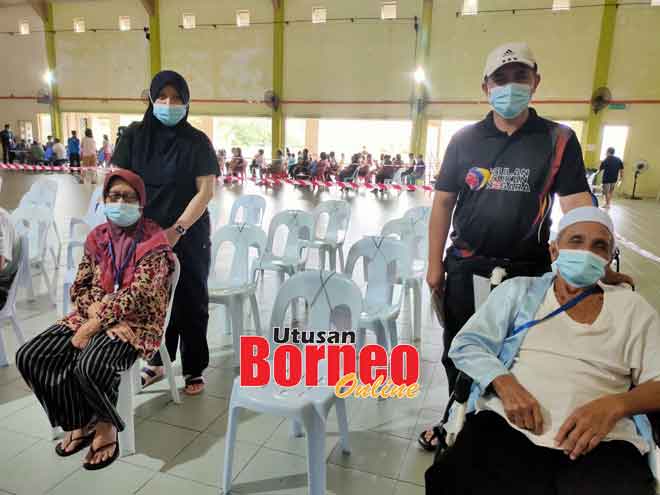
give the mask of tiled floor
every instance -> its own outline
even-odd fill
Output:
[[[158,384],[136,397],[136,455],[119,460],[111,468],[93,474],[80,468],[82,453],[63,460],[55,455],[45,415],[13,367],[0,368],[0,494],[152,494],[218,494],[220,490],[229,397],[234,374],[231,362],[231,338],[223,334],[224,318],[223,308],[212,308],[209,334],[212,356],[206,392],[200,397],[184,397],[183,405],[172,404],[165,383]],[[352,454],[346,457],[337,446],[338,436],[334,411],[330,413],[326,443],[328,493],[340,495],[366,494],[399,495],[423,495],[423,474],[433,458],[417,448],[416,433],[440,416],[446,401],[446,383],[439,359],[442,351],[441,333],[431,320],[428,306],[425,302],[422,341],[417,343],[421,357],[421,395],[414,400],[348,400],[348,408]],[[234,461],[234,492],[244,494],[303,494],[307,493],[305,441],[289,436],[289,424],[280,418],[245,412],[241,416]],[[366,191],[348,196],[353,206],[353,219],[347,246],[365,234],[376,234],[385,221],[400,215],[411,206],[430,203],[430,196],[423,193],[387,194],[378,199]],[[652,229],[660,217],[660,204],[652,202],[626,202],[613,208],[612,215],[625,238],[658,255],[658,233]],[[310,193],[287,186],[279,192],[246,186],[247,192],[264,192],[269,206],[266,223],[276,211],[286,208],[311,208],[320,201],[341,196],[339,192]],[[636,277],[641,292],[660,308],[660,266],[623,247],[623,270]],[[56,213],[60,231],[66,238],[69,216],[82,214],[91,190],[68,176],[55,176],[61,186]],[[50,307],[45,296],[28,303],[23,293],[18,306],[21,323],[28,338],[43,330],[58,317],[60,308]],[[8,209],[14,208],[34,177],[3,173],[5,181],[0,205]],[[263,325],[269,321],[275,278],[268,275],[258,294]],[[236,186],[218,190],[219,223],[226,222],[231,203],[242,190]],[[398,324],[402,340],[410,339],[409,314],[405,310]],[[17,345],[8,326],[0,328],[11,355]],[[61,284],[56,284],[60,304]],[[313,255],[310,266],[317,264]]]

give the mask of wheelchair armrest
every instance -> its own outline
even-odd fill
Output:
[[[472,378],[462,372],[460,372],[456,380],[454,388],[454,398],[457,403],[466,403],[468,400],[473,382]]]

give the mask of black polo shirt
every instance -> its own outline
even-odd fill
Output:
[[[549,211],[542,222],[534,223],[540,212],[546,211],[541,206],[540,197],[550,170],[553,151],[551,129],[559,124],[539,117],[530,107],[529,118],[521,128],[510,136],[495,127],[492,111],[482,121],[464,128],[454,135],[447,149],[435,189],[459,194],[453,217],[452,252],[460,256],[476,255],[522,261],[546,260],[550,226]],[[571,131],[555,181],[550,191],[562,196],[589,191],[580,146],[575,134]]]
[[[607,156],[602,162],[599,169],[603,171],[602,184],[615,183],[618,181],[619,175],[619,171],[623,169],[623,163],[618,157],[614,156]]]

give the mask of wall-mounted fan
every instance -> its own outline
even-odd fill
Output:
[[[44,104],[51,104],[52,100],[52,98],[49,90],[47,89],[42,89],[38,91],[36,95],[36,99],[37,103]]]
[[[593,110],[596,114],[600,111],[608,106],[612,99],[612,95],[610,90],[606,87],[599,87],[593,94],[591,100],[591,105]]]
[[[631,199],[635,200],[642,199],[636,196],[636,189],[637,185],[638,177],[649,169],[649,163],[645,160],[642,159],[637,161],[634,166],[634,184]]]
[[[278,95],[272,90],[267,90],[264,95],[264,103],[269,107],[275,110],[278,110],[280,103],[280,99]]]

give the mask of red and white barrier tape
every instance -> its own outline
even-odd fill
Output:
[[[314,179],[266,178],[258,179],[254,177],[250,177],[243,179],[234,176],[228,177],[225,176],[218,179],[225,184],[230,184],[240,183],[245,180],[255,183],[256,185],[275,186],[279,186],[285,183],[287,184],[305,187],[324,187],[328,188],[332,187],[349,188],[356,190],[362,188],[370,190],[374,189],[378,189],[382,191],[392,190],[399,191],[425,191],[430,192],[434,190],[433,186],[425,185],[377,184],[373,183],[333,181],[322,181]],[[109,170],[108,168],[98,167],[78,167],[62,166],[15,164],[0,163],[0,170],[5,170],[27,172],[46,172],[79,173],[84,170],[91,171],[100,171]]]

